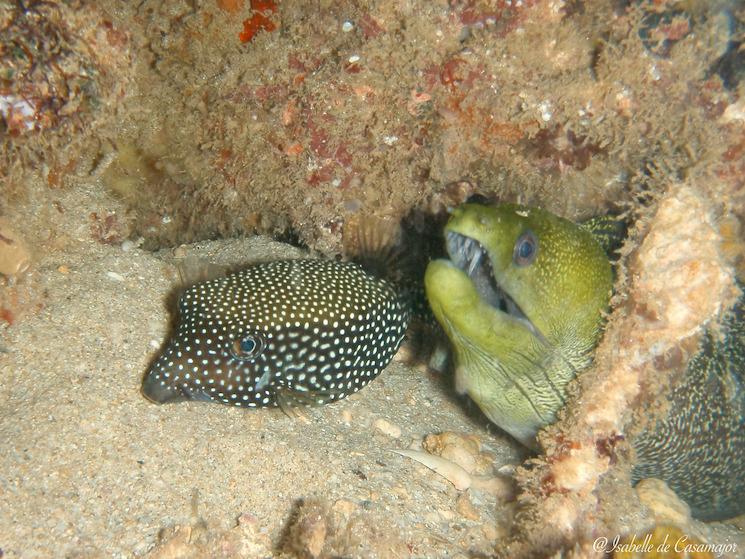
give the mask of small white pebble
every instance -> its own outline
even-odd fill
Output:
[[[112,271],[107,271],[109,272],[106,272],[107,277],[115,281],[119,281],[121,282],[125,281],[125,277],[120,274],[117,273]]]
[[[742,99],[737,102],[728,105],[721,117],[721,122],[728,123],[734,121],[734,120],[745,121],[745,99]]]
[[[518,467],[514,464],[505,464],[501,466],[496,470],[501,474],[507,476],[511,476],[515,475],[517,468]]]
[[[438,509],[437,511],[440,516],[444,519],[449,521],[453,519],[455,514],[451,511],[444,509]]]
[[[386,145],[391,146],[397,142],[399,138],[397,137],[399,136],[392,135],[388,136],[383,136],[383,141]]]
[[[541,117],[543,121],[548,122],[552,117],[552,107],[550,101],[544,101],[537,106],[541,112]]]
[[[155,349],[159,349],[161,346],[161,342],[155,339],[151,339],[149,343],[149,345]]]
[[[124,241],[123,241],[121,245],[121,247],[122,251],[126,252],[130,251],[136,246],[134,242],[128,239]]]
[[[341,416],[343,422],[348,425],[352,423],[352,414],[350,410],[346,409],[342,411]]]
[[[656,65],[652,64],[649,70],[649,72],[654,81],[658,81],[661,79],[661,75],[660,71]]]
[[[345,33],[351,32],[354,27],[354,25],[351,21],[347,20],[342,24],[342,31]]]
[[[352,55],[348,58],[348,62],[351,64],[353,64],[359,61],[360,60],[360,56],[355,54],[356,55]]]
[[[389,422],[384,419],[377,419],[374,423],[374,427],[382,433],[386,435],[396,439],[401,436],[401,429],[397,426]]]

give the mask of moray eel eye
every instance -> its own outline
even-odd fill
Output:
[[[528,266],[534,262],[538,251],[538,241],[535,235],[532,231],[527,231],[520,236],[515,244],[513,255],[513,261],[517,266],[522,267]]]
[[[251,360],[257,357],[264,349],[264,342],[263,337],[257,334],[253,334],[251,335],[247,335],[234,341],[231,346],[231,352],[234,357],[241,360]]]

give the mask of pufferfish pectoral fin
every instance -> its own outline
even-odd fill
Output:
[[[319,406],[339,399],[335,392],[326,390],[313,390],[307,389],[297,386],[293,387],[285,386],[275,388],[275,398],[279,407],[288,415],[293,415],[293,409],[300,407],[308,407]]]

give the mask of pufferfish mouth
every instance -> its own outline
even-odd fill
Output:
[[[446,235],[446,249],[452,263],[469,277],[481,299],[486,303],[497,310],[510,316],[522,324],[538,337],[542,337],[528,317],[510,295],[497,282],[494,275],[490,259],[485,248],[476,240],[467,236],[449,230]]]

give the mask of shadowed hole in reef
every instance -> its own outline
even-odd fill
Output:
[[[715,62],[711,69],[711,73],[719,75],[722,80],[724,87],[729,90],[735,90],[745,75],[745,39],[738,41],[730,41],[727,51]]]

